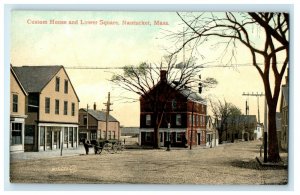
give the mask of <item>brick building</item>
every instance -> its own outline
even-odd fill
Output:
[[[160,146],[166,146],[166,141],[171,141],[171,146],[176,146],[181,147],[192,144],[193,145],[206,145],[206,124],[205,119],[207,111],[207,103],[199,94],[192,91],[187,87],[180,90],[175,90],[176,83],[168,83],[166,79],[166,71],[161,71],[160,80],[150,91],[148,91],[146,96],[141,96],[140,101],[140,136],[139,134],[140,145],[153,145],[154,139],[154,130],[155,120],[153,102],[150,100],[152,96],[158,94],[158,99],[166,102],[165,108],[161,123],[159,130],[160,138]],[[166,93],[168,93],[168,98],[166,99]],[[160,93],[156,93],[158,89]]]

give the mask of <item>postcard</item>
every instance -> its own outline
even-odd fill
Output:
[[[289,185],[288,175],[289,127],[289,42],[290,14],[285,12],[174,12],[110,11],[43,11],[13,10],[11,14],[10,27],[10,167],[10,183],[93,184],[152,184],[245,185]]]

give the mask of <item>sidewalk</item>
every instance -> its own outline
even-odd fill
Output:
[[[62,152],[62,156],[61,157],[61,152],[58,148],[58,150],[51,150],[36,152],[30,152],[12,153],[10,155],[10,161],[12,162],[26,160],[43,159],[47,158],[62,157],[68,156],[85,155],[85,150],[83,146],[84,145],[79,145],[78,148],[74,149],[66,149],[64,148]],[[89,154],[93,154],[93,149],[90,149]]]

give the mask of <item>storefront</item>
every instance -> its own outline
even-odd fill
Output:
[[[46,124],[40,123],[38,127],[39,134],[38,142],[39,148],[38,146],[39,151],[52,150],[61,149],[61,147],[66,148],[77,148],[78,146],[78,139],[79,141],[78,134],[78,125],[66,124],[60,125],[62,124]]]

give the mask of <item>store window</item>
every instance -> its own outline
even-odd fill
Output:
[[[11,132],[12,136],[11,145],[15,145],[22,144],[22,123],[11,123]]]
[[[42,126],[40,128],[40,146],[44,146],[45,132],[45,128],[46,127]]]

